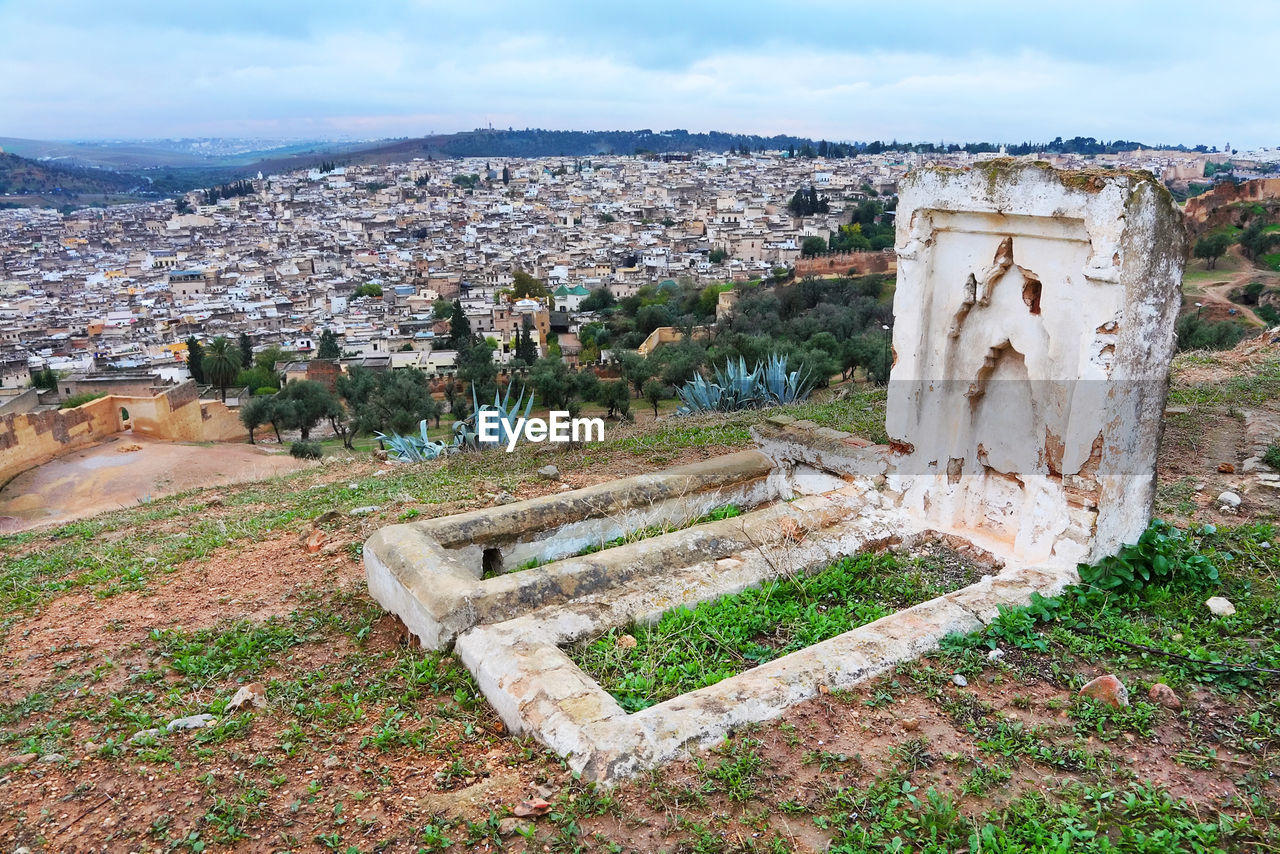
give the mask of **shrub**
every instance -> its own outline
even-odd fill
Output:
[[[59,405],[59,409],[69,409],[77,407],[100,398],[105,397],[104,393],[85,392],[73,396],[63,401]]]
[[[1266,449],[1262,457],[1262,462],[1273,470],[1280,471],[1280,442],[1273,442]]]
[[[302,459],[319,460],[323,455],[323,451],[321,446],[318,442],[304,441],[294,441],[290,447],[290,455],[295,458]]]

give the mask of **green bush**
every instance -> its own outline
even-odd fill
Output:
[[[105,397],[105,393],[99,393],[86,392],[72,396],[63,401],[59,405],[59,409],[68,409],[77,407],[100,398]]]
[[[321,446],[318,442],[304,441],[294,441],[290,447],[290,455],[299,459],[304,459],[319,460],[323,455],[323,451]]]
[[[1280,442],[1273,442],[1267,448],[1262,457],[1262,462],[1273,470],[1280,471]]]

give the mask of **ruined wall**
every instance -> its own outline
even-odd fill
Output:
[[[800,278],[807,276],[846,276],[851,268],[857,271],[855,275],[864,275],[874,273],[892,273],[896,271],[896,258],[892,253],[875,251],[856,251],[829,253],[808,258],[798,258],[795,263],[795,277]]]
[[[70,450],[99,441],[120,431],[119,407],[109,398],[101,398],[72,409],[5,415],[0,418],[0,484],[4,483],[20,472],[48,461]]]
[[[1271,209],[1280,204],[1280,178],[1248,180],[1238,185],[1228,182],[1219,183],[1212,190],[1187,200],[1185,207],[1186,220],[1189,228],[1196,237],[1225,225],[1240,225],[1242,210],[1238,203],[1259,203]]]
[[[1073,562],[1114,552],[1122,542],[1132,542],[1149,522],[1154,490],[1154,474],[1187,238],[1180,213],[1167,192],[1146,173],[1058,172],[1043,164],[995,160],[967,170],[933,169],[911,174],[900,196],[897,238],[899,269],[895,301],[894,354],[886,422],[897,460],[894,484],[907,508],[926,526],[967,536],[1001,554],[1027,560]]]
[[[220,402],[199,400],[195,384],[189,381],[152,397],[110,395],[72,409],[3,416],[0,420],[0,485],[22,471],[46,462],[71,450],[100,441],[130,427],[137,433],[161,440],[195,442],[240,440],[248,436],[237,415]]]

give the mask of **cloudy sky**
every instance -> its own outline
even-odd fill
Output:
[[[0,136],[58,139],[125,137],[221,136],[363,138],[448,132],[486,125],[572,129],[677,129],[797,134],[839,140],[1046,140],[1058,135],[1247,147],[1280,145],[1280,89],[1275,62],[1280,40],[1280,1],[1246,0],[1228,4],[1110,0],[1106,2],[896,2],[652,0],[641,2],[488,2],[272,0],[0,0]]]

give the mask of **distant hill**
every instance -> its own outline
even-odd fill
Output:
[[[0,192],[7,196],[37,196],[64,195],[68,197],[146,191],[146,182],[134,175],[121,174],[104,169],[83,169],[76,166],[56,166],[13,154],[0,154]]]

